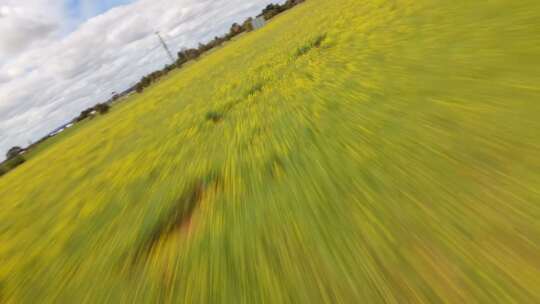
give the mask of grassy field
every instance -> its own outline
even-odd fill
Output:
[[[404,303],[408,302],[451,303],[540,303],[540,1],[407,1],[309,0],[256,32],[244,36],[170,76],[103,116],[92,120],[62,140],[55,142],[0,180],[0,303]]]

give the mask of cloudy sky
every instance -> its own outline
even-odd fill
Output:
[[[132,85],[144,75],[164,66],[168,62],[165,52],[160,48],[154,32],[160,31],[174,53],[183,47],[195,46],[199,42],[208,40],[227,31],[232,23],[257,14],[270,0],[0,0],[0,160],[11,146],[17,145],[26,146],[31,141],[35,141],[73,118],[84,109],[98,102],[107,100],[113,91],[122,91]]]

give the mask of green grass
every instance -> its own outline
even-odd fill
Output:
[[[21,165],[25,163],[26,159],[23,156],[19,155],[9,159],[5,160],[4,162],[0,163],[0,177],[8,173],[16,168]]]
[[[58,143],[68,138],[72,135],[77,133],[77,129],[81,127],[81,125],[87,123],[84,121],[74,125],[70,128],[52,137],[46,139],[42,142],[36,145],[28,151],[25,155],[26,158],[30,159],[35,157],[41,153],[48,150],[53,146]]]
[[[0,303],[376,303],[437,302],[540,303],[540,177],[540,1],[404,1],[310,0],[255,31],[175,72],[107,114],[84,125],[0,179]]]

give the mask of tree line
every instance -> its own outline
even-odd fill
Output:
[[[24,148],[17,146],[10,148],[6,154],[6,161],[0,164],[0,176],[4,175],[11,170],[25,162],[25,159],[22,155],[47,139],[57,134],[58,133],[50,133],[37,141]],[[99,114],[103,115],[109,112],[110,106],[106,103],[99,103],[83,111],[75,118],[69,123],[71,125],[81,121]],[[62,130],[66,128],[67,127],[62,127]]]
[[[87,109],[86,109],[80,113],[81,114],[71,121],[74,123],[79,122],[98,113],[103,115],[104,114],[108,113],[110,106],[106,103],[99,103]]]

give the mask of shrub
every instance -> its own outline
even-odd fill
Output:
[[[303,46],[297,49],[296,53],[296,57],[300,57],[306,54],[315,48],[319,48],[322,44],[326,38],[326,34],[322,34],[317,36],[313,39]]]
[[[26,161],[23,156],[19,155],[11,159],[7,162],[7,165],[9,169],[13,169],[24,163]]]
[[[110,106],[106,104],[100,104],[102,103],[95,105],[95,110],[101,114],[106,114],[110,110]]]
[[[254,95],[262,91],[264,87],[265,83],[263,82],[257,82],[248,90],[247,95],[248,96]]]
[[[221,113],[213,111],[206,113],[206,119],[215,122],[215,123],[221,121],[223,119],[223,115]]]
[[[24,163],[26,160],[20,155],[18,155],[4,162],[5,163],[0,164],[0,176],[2,176]]]
[[[25,150],[20,147],[17,146],[10,148],[6,155],[6,157],[8,160],[13,158],[17,156],[22,152]]]

